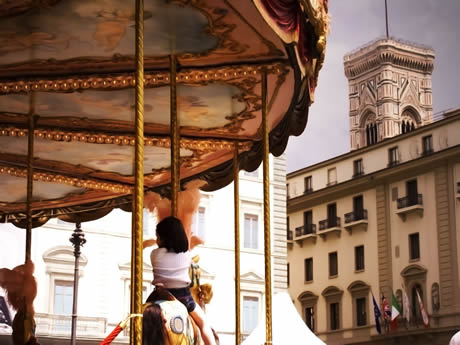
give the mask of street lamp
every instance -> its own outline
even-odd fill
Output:
[[[71,345],[76,345],[76,333],[77,311],[78,287],[79,273],[79,258],[81,253],[79,248],[84,245],[86,242],[83,231],[81,229],[81,222],[77,222],[76,227],[69,240],[74,247],[75,264],[74,273],[73,298],[72,322],[71,335]]]

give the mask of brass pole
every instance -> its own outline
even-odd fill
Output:
[[[239,179],[238,146],[238,142],[235,142],[234,147],[233,165],[234,179],[234,216],[235,230],[234,234],[235,238],[235,344],[240,345],[241,341],[241,332],[240,309],[240,228],[239,205]]]
[[[32,209],[33,187],[33,170],[34,148],[34,142],[35,120],[34,116],[35,108],[35,93],[31,91],[29,95],[29,104],[28,127],[28,144],[27,167],[26,214],[26,234],[25,257],[25,262],[31,261],[31,252],[32,230],[33,225],[32,218]],[[30,316],[27,305],[24,299],[24,307],[26,311],[24,321],[24,339],[27,339],[27,332]]]
[[[135,164],[134,168],[135,176],[135,185],[133,203],[132,216],[134,219],[132,225],[132,248],[131,277],[134,278],[131,282],[131,313],[138,315],[131,319],[131,344],[142,345],[142,320],[140,316],[142,313],[143,252],[142,253],[143,231],[144,172],[144,57],[143,36],[144,27],[143,23],[144,15],[144,7],[143,0],[136,0],[136,57],[135,112]]]
[[[178,197],[180,178],[180,144],[179,121],[177,111],[177,99],[176,76],[176,60],[175,55],[170,55],[170,119],[171,151],[170,149],[171,157],[171,212],[173,216],[177,216],[178,204]]]
[[[263,145],[263,180],[264,202],[264,245],[265,267],[265,293],[266,315],[266,345],[272,345],[272,304],[271,271],[271,250],[270,227],[270,194],[269,190],[270,186],[269,181],[269,136],[268,125],[267,102],[267,74],[266,70],[263,70],[262,75],[262,123]]]
[[[26,237],[25,260],[27,263],[31,258],[31,236],[33,224],[32,223],[32,208],[33,186],[33,170],[34,148],[34,142],[35,120],[34,116],[35,108],[35,93],[31,92],[29,96],[29,105],[28,128],[28,144],[27,167],[27,181],[26,212]]]

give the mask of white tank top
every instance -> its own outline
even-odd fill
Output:
[[[189,286],[191,281],[189,275],[189,269],[191,262],[191,256],[189,251],[180,253],[168,252],[166,248],[157,248],[152,251],[150,255],[154,278],[152,282],[153,285],[162,285],[166,288],[181,288]]]

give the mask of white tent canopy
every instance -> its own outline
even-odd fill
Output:
[[[284,293],[278,293],[273,296],[272,307],[272,316],[273,345],[297,344],[314,345],[326,345],[323,341],[314,334],[307,326],[301,318],[294,306],[289,295],[283,292]],[[252,333],[245,340],[241,345],[260,345],[265,343],[265,319],[262,319]]]

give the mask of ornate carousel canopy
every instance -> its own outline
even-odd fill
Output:
[[[20,225],[25,217],[28,150],[28,132],[33,122],[34,145],[33,162],[33,215],[36,225],[52,217],[129,205],[134,184],[133,159],[135,136],[134,118],[135,76],[135,0],[0,0],[0,189],[0,221],[13,221]],[[232,158],[237,141],[240,169],[254,170],[261,162],[261,72],[267,72],[267,102],[270,132],[270,152],[278,156],[284,151],[289,135],[298,135],[304,130],[319,71],[323,61],[327,28],[327,0],[144,0],[144,65],[145,69],[144,114],[144,188],[167,195],[170,181],[170,55],[177,61],[177,105],[180,128],[180,175],[182,183],[195,179],[206,180],[205,190],[215,190],[229,183],[233,179]]]

